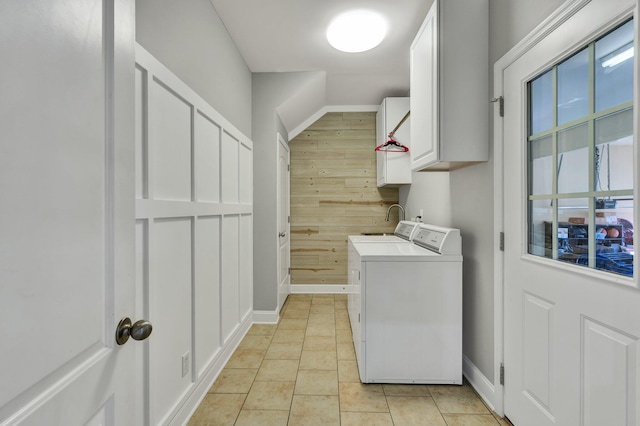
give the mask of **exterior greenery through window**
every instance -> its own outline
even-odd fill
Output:
[[[634,209],[633,190],[634,185],[633,172],[633,63],[634,49],[632,20],[622,25],[528,82],[529,115],[528,120],[528,253],[627,276],[633,276],[633,213]]]

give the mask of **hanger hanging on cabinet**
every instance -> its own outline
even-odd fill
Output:
[[[410,114],[409,110],[402,119],[396,126],[388,135],[388,139],[385,143],[380,145],[375,148],[376,151],[389,152],[408,152],[409,148],[406,146],[393,139],[393,135],[406,120]]]

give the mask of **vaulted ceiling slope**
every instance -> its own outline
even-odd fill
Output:
[[[210,0],[252,72],[257,73],[313,71],[323,71],[326,77],[324,98],[321,102],[328,107],[364,105],[378,105],[385,96],[407,96],[409,91],[409,48],[432,2],[428,0],[219,0]],[[340,52],[328,44],[325,33],[326,29],[333,18],[342,12],[354,9],[366,9],[381,13],[388,21],[388,34],[379,46],[366,52],[352,54]],[[300,112],[317,106],[318,102],[299,95],[295,101],[291,101],[280,111],[297,111],[297,116],[282,119],[293,127],[300,123]]]

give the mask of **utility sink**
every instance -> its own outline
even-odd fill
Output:
[[[361,235],[370,236],[382,236],[391,235],[393,234],[383,233],[361,233]]]

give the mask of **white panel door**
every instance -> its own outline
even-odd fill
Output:
[[[573,51],[571,46],[582,46],[630,16],[636,2],[627,0],[593,0],[585,6],[504,70],[504,222],[505,236],[504,277],[505,307],[504,315],[505,339],[505,413],[517,426],[572,425],[592,425],[625,426],[640,425],[640,308],[640,294],[637,277],[631,280],[527,254],[527,82]],[[637,158],[634,167],[637,185]]]
[[[290,179],[289,172],[290,157],[289,146],[279,133],[278,137],[278,211],[277,215],[278,225],[278,282],[279,286],[278,295],[278,308],[282,306],[289,292],[290,282],[290,225],[289,221],[290,209]]]
[[[132,424],[140,407],[136,399],[135,347],[142,344],[131,340],[124,347],[115,344],[115,327],[122,316],[134,318],[134,181],[133,176],[134,56],[133,2],[116,0],[86,0],[78,1],[0,1],[0,51],[2,55],[0,81],[0,263],[0,424],[67,425],[95,424],[110,425]]]

